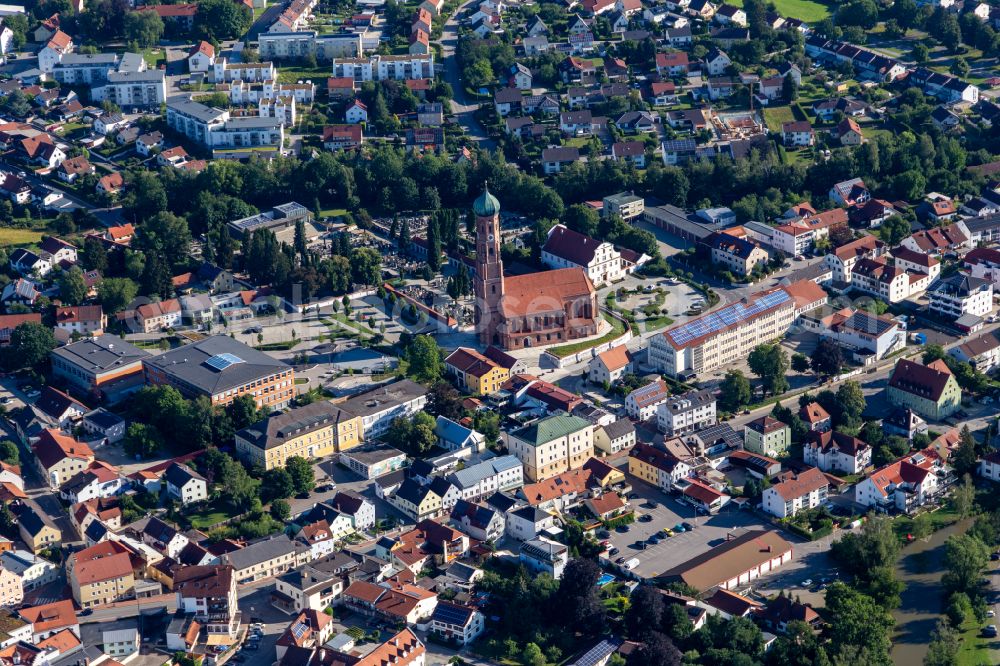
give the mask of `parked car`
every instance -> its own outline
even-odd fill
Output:
[[[681,523],[682,527],[683,527],[688,531],[693,531],[696,527],[691,523],[685,521]]]
[[[802,588],[807,588],[811,587],[813,583],[812,579],[806,579],[800,584]]]
[[[682,523],[680,523],[676,525],[671,529],[676,533],[682,533],[688,531],[684,524]]]
[[[643,514],[639,519],[640,522],[651,522],[653,519],[651,515],[647,514]]]
[[[984,637],[991,638],[997,637],[998,633],[997,625],[992,624],[985,626],[982,633]]]

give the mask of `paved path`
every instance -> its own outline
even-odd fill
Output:
[[[458,8],[446,22],[441,35],[443,77],[453,89],[453,98],[451,102],[452,111],[467,134],[483,148],[492,149],[496,148],[496,142],[489,137],[485,129],[476,119],[475,114],[479,107],[478,102],[470,99],[466,93],[462,82],[455,52],[458,43],[459,17],[474,0],[470,0]]]

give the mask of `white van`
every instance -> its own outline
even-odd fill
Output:
[[[627,570],[630,571],[636,567],[640,564],[640,560],[637,558],[631,558],[622,564],[622,567]]]

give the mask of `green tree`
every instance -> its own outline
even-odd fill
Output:
[[[931,641],[924,659],[924,666],[957,666],[961,643],[958,633],[945,622],[939,621],[931,637]]]
[[[421,335],[413,338],[406,347],[404,357],[407,362],[407,375],[422,383],[429,384],[439,381],[442,375],[443,367],[440,348],[433,337]]]
[[[154,11],[132,11],[125,14],[124,21],[125,38],[130,42],[134,42],[142,48],[148,48],[157,44],[163,35],[164,27],[163,20]]]
[[[287,523],[291,516],[291,509],[289,503],[283,499],[277,499],[272,501],[269,510],[270,516],[281,523]]]
[[[105,314],[111,315],[119,312],[134,300],[138,293],[138,285],[132,280],[128,278],[104,278],[97,287],[98,299],[102,306]]]
[[[738,410],[743,406],[749,403],[752,396],[752,390],[748,379],[738,370],[730,370],[726,374],[720,388],[720,407],[726,411],[733,412]]]
[[[127,430],[123,446],[125,452],[130,456],[141,459],[149,458],[160,450],[164,444],[163,436],[155,426],[142,423],[131,423]]]
[[[30,368],[40,368],[47,360],[50,353],[56,346],[54,335],[50,329],[38,323],[32,322],[26,322],[17,326],[11,334],[10,340],[9,351],[2,355],[4,365],[9,369]]]
[[[832,340],[827,338],[823,338],[819,342],[812,356],[811,363],[812,369],[819,374],[832,375],[838,374],[844,362],[842,350],[839,344]]]
[[[836,401],[839,426],[846,429],[855,429],[861,426],[861,417],[867,405],[862,389],[859,383],[855,381],[847,381],[840,386],[836,394]]]
[[[910,222],[898,215],[894,215],[882,223],[879,229],[879,233],[883,241],[890,246],[896,246],[905,238],[911,234]]]
[[[873,660],[871,663],[889,666],[892,662],[889,655],[890,641],[890,633],[894,625],[894,620],[887,610],[877,604],[874,599],[838,581],[831,585],[826,591],[826,607],[829,623],[837,629],[832,636],[832,646],[838,651],[846,646],[868,649]]]
[[[79,267],[74,265],[68,270],[62,272],[58,279],[60,297],[64,305],[79,305],[86,299],[88,290],[82,271]]]
[[[0,441],[0,460],[8,464],[17,466],[20,465],[20,455],[18,447],[12,440],[6,439]]]
[[[973,513],[975,506],[975,489],[970,475],[967,472],[963,477],[961,483],[956,485],[953,491],[951,500],[956,512],[961,518],[965,518],[969,516]]]
[[[363,285],[370,286],[381,283],[382,278],[381,261],[381,255],[372,248],[361,247],[353,249],[351,257],[351,263],[353,274],[353,278],[355,282]]]
[[[941,580],[947,590],[954,592],[963,592],[971,595],[977,590],[981,577],[989,562],[989,548],[974,536],[963,534],[950,536],[945,544],[945,553],[943,561],[946,571]]]
[[[546,662],[546,659],[540,647],[535,643],[531,642],[526,645],[521,654],[521,663],[527,666],[545,666]]]
[[[762,379],[766,391],[773,395],[779,395],[788,389],[788,383],[786,377],[789,366],[787,353],[776,343],[758,345],[750,354],[748,358],[748,364],[752,372]]]
[[[627,635],[634,640],[640,640],[647,632],[657,630],[661,625],[664,609],[663,596],[657,588],[651,585],[641,585],[632,592],[629,605],[624,617]]]
[[[261,496],[263,502],[272,502],[277,499],[282,499],[287,498],[296,493],[295,484],[290,473],[286,469],[280,468],[274,468],[264,472],[261,481]]]
[[[253,16],[252,11],[244,5],[225,0],[203,0],[198,5],[199,9],[195,17],[194,28],[195,35],[202,39],[219,42],[240,37],[250,28]]]
[[[791,367],[794,371],[803,373],[809,370],[810,366],[810,358],[801,353],[797,352],[791,356]]]
[[[255,399],[250,394],[243,394],[234,399],[225,409],[232,422],[232,427],[236,430],[240,430],[256,423],[261,420],[264,416],[258,408]]]
[[[260,489],[260,482],[250,477],[243,465],[229,457],[222,471],[220,482],[225,489],[225,496],[232,507],[241,511],[249,510],[255,500],[259,503]]]
[[[285,461],[285,470],[290,474],[296,493],[304,493],[311,492],[315,486],[315,473],[312,464],[304,458],[299,456],[292,456]]]
[[[957,475],[967,475],[975,472],[978,457],[976,450],[976,442],[967,424],[961,427],[959,444],[953,455],[952,464]]]

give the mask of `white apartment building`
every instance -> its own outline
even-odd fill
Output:
[[[1000,452],[994,451],[982,457],[980,461],[978,471],[979,475],[988,480],[995,482],[1000,482]]]
[[[873,472],[869,477],[859,482],[855,487],[855,501],[862,506],[884,512],[897,511],[903,513],[909,513],[932,500],[939,490],[938,477],[934,471],[937,465],[921,451],[908,457],[894,462]]]
[[[949,350],[950,354],[960,361],[969,363],[980,372],[988,373],[1000,365],[1000,339],[992,331],[969,340],[962,344]]]
[[[54,581],[59,577],[60,569],[54,564],[30,552],[23,550],[13,550],[0,553],[0,565],[4,570],[16,574],[19,578],[21,587],[26,592]]]
[[[993,285],[989,280],[960,274],[940,280],[927,291],[930,301],[930,310],[940,316],[952,319],[957,319],[964,315],[973,315],[977,317],[984,317],[992,311]]]
[[[656,406],[657,429],[669,437],[682,435],[716,423],[716,400],[712,391],[706,390],[688,392],[678,396],[674,396]]]
[[[167,120],[168,126],[200,144],[214,148],[233,148],[272,147],[280,150],[284,140],[284,125],[281,120],[265,117],[247,117],[231,118],[229,112],[188,100],[172,100],[167,106]]]
[[[494,493],[520,487],[524,484],[523,464],[515,455],[505,455],[481,462],[453,472],[447,476],[448,480],[460,490],[462,500],[477,501],[482,498],[488,497]]]
[[[789,479],[771,486],[764,491],[762,501],[764,511],[779,518],[793,516],[800,511],[815,508],[827,500],[829,484],[825,475],[818,469],[814,467],[803,472]]]
[[[862,258],[855,263],[851,272],[851,287],[856,290],[863,291],[889,303],[897,303],[926,290],[931,281],[930,275],[922,273],[910,273],[897,265],[889,266],[882,257],[875,259]]]
[[[258,83],[238,81],[226,85],[230,100],[233,105],[242,106],[260,103],[262,101],[286,97],[292,97],[298,104],[311,103],[315,100],[316,85],[309,81],[303,83],[285,84],[270,80]]]
[[[843,433],[832,431],[810,433],[810,440],[803,444],[803,460],[807,465],[811,465],[824,472],[849,475],[859,473],[871,464],[872,456],[872,449],[866,442]]]
[[[357,82],[384,80],[428,79],[434,77],[434,58],[432,54],[424,55],[413,54],[409,55],[374,55],[368,58],[334,58],[332,76],[336,78],[352,78]]]
[[[660,379],[633,391],[626,397],[625,402],[626,412],[629,417],[641,421],[646,421],[655,415],[658,406],[670,398],[670,390],[664,380]]]
[[[558,224],[551,229],[546,242],[541,251],[541,258],[543,263],[553,269],[566,268],[580,268],[586,273],[596,288],[610,283],[619,281],[625,277],[622,267],[621,255],[611,243],[599,241],[569,229],[565,225]]]
[[[257,82],[272,81],[277,78],[277,71],[273,63],[269,61],[256,63],[238,63],[230,62],[224,58],[218,58],[213,66],[213,82],[218,83],[228,83],[236,81]]]
[[[508,450],[522,462],[525,479],[535,482],[547,479],[566,471],[582,467],[594,454],[594,425],[579,417],[561,413],[545,417],[526,426],[505,435]]]
[[[855,265],[862,258],[874,259],[884,254],[885,244],[872,236],[866,236],[838,248],[826,256],[824,260],[833,272],[833,278],[835,282],[850,283],[852,279],[852,272]]]
[[[648,363],[657,371],[676,377],[708,372],[746,358],[755,346],[780,338],[790,328],[796,317],[796,301],[783,287],[769,291],[753,294],[747,298],[669,329],[651,338],[648,348]]]
[[[327,61],[337,58],[360,58],[363,49],[362,34],[350,32],[321,35],[314,31],[299,31],[279,33],[261,33],[258,38],[258,53],[262,59],[300,59],[312,55],[318,60]]]
[[[109,100],[124,110],[132,107],[149,108],[158,108],[166,99],[166,79],[164,70],[154,69],[139,71],[110,71],[107,75],[107,82],[100,86],[91,88],[92,99],[97,102]]]
[[[52,72],[54,79],[61,84],[70,85],[82,84],[91,86],[99,83],[106,82],[109,71],[115,70],[118,66],[119,58],[117,54],[110,53],[82,54],[70,53],[63,56]]]
[[[366,440],[377,438],[386,432],[396,417],[408,417],[423,409],[427,403],[427,389],[409,380],[405,379],[358,395],[336,405],[341,409],[362,419],[362,437]]]

